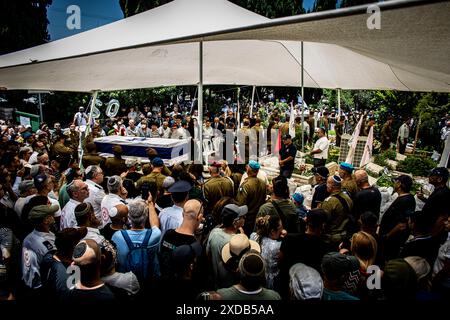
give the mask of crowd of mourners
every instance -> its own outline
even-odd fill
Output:
[[[258,114],[244,117],[238,125],[234,110],[223,110],[219,115],[206,114],[203,125],[203,139],[214,139],[212,128],[222,133],[239,127],[281,131],[283,146],[280,151],[280,175],[270,181],[257,159],[245,159],[244,164],[215,161],[205,165],[185,162],[167,166],[154,148],[147,149],[148,161],[142,164],[133,159],[124,160],[121,145],[112,146],[111,157],[105,158],[97,152],[94,138],[107,135],[121,135],[178,139],[196,136],[198,116],[196,111],[189,113],[176,107],[166,114],[146,107],[142,113],[133,108],[123,118],[109,119],[102,125],[94,119],[91,131],[86,137],[78,128],[88,125],[89,117],[81,107],[67,130],[57,123],[51,131],[45,122],[35,133],[31,127],[2,122],[0,148],[0,299],[47,300],[66,302],[133,301],[147,298],[178,300],[363,300],[370,301],[403,299],[434,300],[450,298],[450,191],[447,185],[449,174],[448,168],[438,167],[430,171],[429,182],[435,188],[427,198],[421,193],[411,194],[413,179],[407,175],[399,175],[394,182],[395,200],[384,213],[380,213],[381,195],[377,187],[370,184],[365,169],[355,170],[351,164],[341,163],[337,172],[330,172],[325,165],[328,147],[327,131],[333,127],[338,139],[347,129],[344,116],[329,121],[327,113],[301,116],[298,107],[288,116],[275,108],[268,115],[268,128],[261,127],[262,120]],[[289,152],[300,136],[313,146],[314,166],[314,191],[311,206],[306,208],[302,193],[290,194],[289,183],[296,153]],[[396,140],[389,128],[393,120],[389,118],[383,129],[382,147],[390,148]],[[295,137],[289,136],[289,116],[295,117]],[[361,134],[370,130],[372,118],[369,114]],[[416,197],[426,203],[421,211],[416,211]]]

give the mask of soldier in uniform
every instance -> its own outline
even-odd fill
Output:
[[[341,138],[344,132],[344,125],[345,117],[340,115],[339,120],[335,127],[336,139],[336,146],[339,147],[340,147],[341,143]]]
[[[383,126],[381,132],[381,150],[384,151],[389,149],[391,144],[392,136],[392,126],[393,118],[392,116],[388,116],[386,123]]]
[[[341,190],[342,180],[339,176],[334,175],[327,178],[327,191],[331,194],[321,205],[321,209],[323,209],[327,215],[327,221],[324,233],[325,241],[329,246],[330,251],[338,251],[339,244],[348,236],[347,230],[350,219],[351,210],[353,206],[353,202],[347,194]]]
[[[142,184],[145,182],[150,182],[152,181],[156,183],[157,187],[158,190],[163,191],[163,183],[166,177],[162,172],[164,167],[164,164],[162,159],[158,157],[155,157],[152,162],[152,166],[153,168],[151,173],[139,179],[136,184],[138,190],[141,190]]]
[[[265,203],[266,197],[266,186],[264,182],[257,178],[258,173],[260,168],[260,164],[257,161],[251,160],[246,168],[248,176],[241,186],[239,187],[236,199],[240,206],[244,205],[248,205],[248,211],[244,227],[244,230],[247,235],[250,235],[254,228],[256,217],[260,207]]]
[[[77,152],[80,141],[80,134],[79,132],[75,130],[75,125],[73,124],[70,125],[69,138],[69,146],[74,150],[74,154],[77,158]]]
[[[358,190],[356,182],[352,174],[354,170],[354,168],[351,164],[343,162],[341,162],[339,168],[339,175],[342,180],[342,184],[341,186],[343,191],[347,193],[352,200],[354,196]]]
[[[82,160],[83,167],[86,168],[91,165],[97,165],[101,167],[103,167],[103,166],[105,162],[105,158],[101,156],[98,155],[95,143],[91,142],[86,145],[87,153],[84,154]]]
[[[120,176],[122,173],[127,171],[125,160],[121,157],[123,152],[122,147],[119,145],[113,145],[112,150],[114,155],[115,156],[111,158],[107,158],[105,164],[105,175],[107,176],[111,176],[116,175]]]
[[[209,168],[211,178],[206,181],[203,187],[204,196],[208,203],[205,210],[206,214],[210,214],[214,206],[221,198],[226,197],[233,197],[234,193],[234,186],[232,180],[226,177],[222,177],[220,174],[221,163],[214,162]]]
[[[59,134],[57,142],[53,145],[53,157],[58,158],[60,163],[60,169],[61,171],[66,169],[67,168],[74,150],[64,145],[67,137],[63,134]]]

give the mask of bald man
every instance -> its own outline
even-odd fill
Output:
[[[379,190],[374,186],[370,186],[368,179],[368,176],[365,170],[357,170],[354,175],[355,177],[355,181],[359,191],[355,195],[353,200],[354,202],[354,206],[353,215],[357,222],[362,213],[369,211],[375,214],[379,218],[380,213],[381,199],[381,194]]]
[[[200,224],[203,220],[203,205],[198,199],[193,199],[186,202],[183,207],[183,221],[180,227],[176,229],[170,229],[165,232],[161,241],[161,246],[159,255],[161,274],[164,277],[170,277],[174,275],[172,258],[173,250],[182,245],[189,245],[196,242],[195,233],[199,228]]]

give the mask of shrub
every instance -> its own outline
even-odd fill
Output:
[[[400,161],[397,166],[397,170],[401,172],[409,173],[415,176],[427,176],[430,170],[436,167],[437,163],[432,160],[428,158],[413,156],[408,156],[404,161]]]

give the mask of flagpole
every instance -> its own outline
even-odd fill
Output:
[[[301,130],[302,128],[301,137],[301,141],[302,153],[304,153],[304,60],[303,45],[303,41],[301,41],[301,94],[302,98],[301,115]]]
[[[252,118],[252,114],[254,102],[254,98],[256,86],[253,86],[252,95],[250,110],[250,118]]]
[[[199,43],[199,72],[198,95],[198,119],[199,131],[198,129],[199,135],[199,153],[202,165],[203,163],[203,137],[202,133],[203,127],[203,43],[201,40]]]

